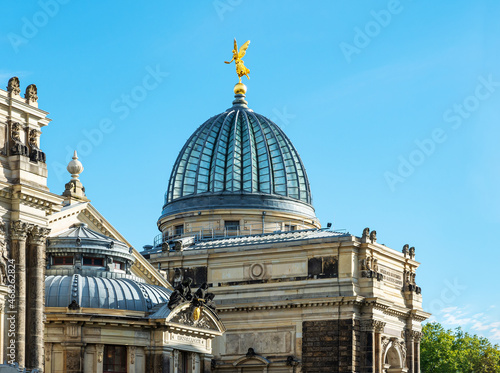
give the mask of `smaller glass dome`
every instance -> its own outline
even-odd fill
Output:
[[[150,285],[140,278],[132,274],[130,269],[135,260],[131,249],[125,243],[91,230],[83,223],[77,223],[58,235],[48,238],[46,251],[47,265],[45,284],[45,307],[76,307],[114,309],[148,312],[157,304],[168,302],[171,291],[160,286]]]

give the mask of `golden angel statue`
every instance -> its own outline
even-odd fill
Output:
[[[241,83],[241,76],[245,76],[250,79],[248,75],[250,72],[250,70],[244,66],[244,62],[241,58],[245,56],[248,47],[250,43],[250,40],[245,43],[238,49],[237,42],[234,38],[234,48],[232,52],[234,57],[229,61],[223,61],[227,64],[230,64],[234,59],[236,67],[236,71],[239,78],[239,83]]]

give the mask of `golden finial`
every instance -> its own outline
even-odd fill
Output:
[[[245,76],[250,79],[248,75],[251,71],[246,67],[244,65],[244,61],[240,58],[243,58],[250,43],[250,41],[248,41],[241,46],[238,51],[237,41],[234,38],[234,48],[232,52],[233,54],[231,61],[223,61],[227,64],[230,64],[234,59],[236,67],[236,72],[239,78],[239,83],[235,85],[234,90],[235,94],[246,94],[246,87],[241,81],[241,77]]]

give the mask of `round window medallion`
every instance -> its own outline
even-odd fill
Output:
[[[264,273],[264,268],[262,264],[253,264],[250,268],[250,272],[252,277],[254,278],[258,278],[262,276]]]

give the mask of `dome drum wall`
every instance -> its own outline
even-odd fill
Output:
[[[277,211],[265,211],[264,215],[262,210],[238,209],[225,210],[217,209],[218,210],[198,211],[193,211],[162,218],[159,228],[166,240],[180,235],[175,231],[182,225],[183,236],[198,236],[202,238],[208,238],[212,235],[216,236],[231,235],[246,235],[266,233],[272,233],[278,231],[283,231],[319,228],[320,225],[316,218],[312,219],[303,219],[299,218],[294,214]],[[228,221],[232,223],[237,222],[237,231],[233,230],[226,231]]]
[[[243,94],[238,94],[230,109],[209,119],[196,130],[183,147],[173,167],[162,213],[157,224],[162,232],[184,220],[173,221],[179,218],[194,214],[192,220],[206,221],[197,218],[195,214],[216,213],[225,216],[244,214],[254,224],[262,224],[261,218],[263,213],[276,218],[274,222],[290,220],[299,222],[304,220],[309,228],[319,227],[312,203],[309,183],[305,169],[298,153],[291,142],[281,129],[272,121],[248,108]]]

